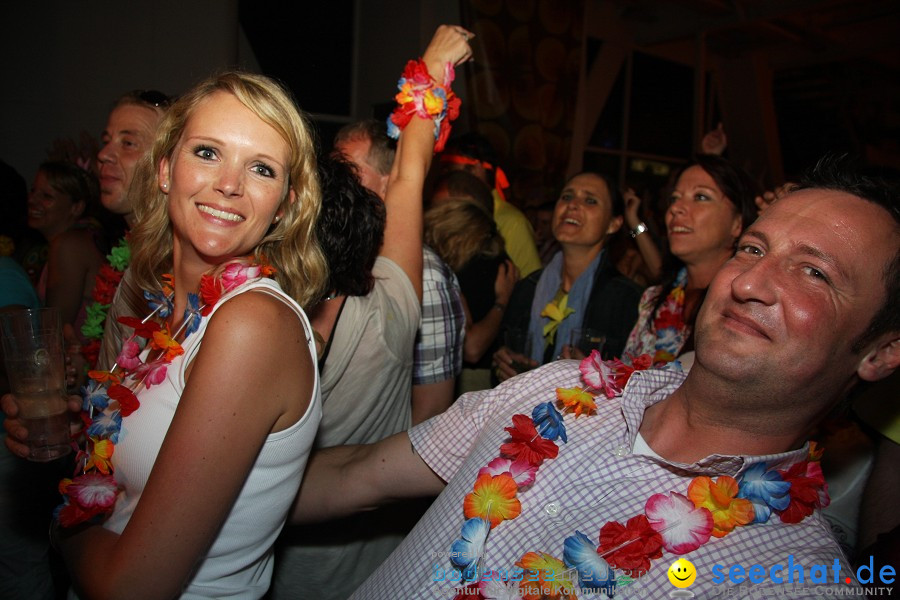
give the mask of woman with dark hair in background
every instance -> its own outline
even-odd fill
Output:
[[[618,356],[623,348],[632,324],[636,317],[641,288],[619,272],[611,262],[605,249],[606,240],[622,226],[624,206],[622,195],[605,175],[587,172],[572,177],[565,185],[556,204],[553,220],[553,234],[562,248],[546,267],[520,281],[515,288],[503,325],[510,344],[519,348],[503,346],[493,355],[498,378],[502,381],[522,370],[550,362],[558,357],[578,356],[570,347],[571,335],[576,329],[585,328],[592,330],[592,335],[605,338],[602,352],[605,357]],[[511,337],[522,338],[514,342]]]
[[[734,253],[734,245],[744,228],[755,220],[757,211],[754,199],[761,192],[748,174],[719,156],[700,154],[680,172],[670,198],[669,207],[665,217],[668,236],[669,251],[664,260],[662,284],[647,289],[641,298],[640,315],[628,339],[624,353],[634,355],[651,354],[654,363],[670,362],[683,353],[693,349],[692,334],[693,323],[710,281],[719,269]]]
[[[95,276],[104,262],[90,231],[76,226],[88,206],[97,202],[99,198],[98,179],[91,173],[72,163],[62,162],[44,162],[38,169],[28,201],[28,225],[42,234],[49,243],[48,259],[40,276],[38,292],[46,306],[58,307],[62,324],[70,324],[78,331],[85,316],[85,306],[89,302]]]

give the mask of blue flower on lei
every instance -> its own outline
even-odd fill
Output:
[[[96,381],[90,380],[87,385],[82,387],[81,390],[83,401],[82,410],[89,412],[92,406],[96,411],[102,411],[107,407],[110,399],[104,386]]]
[[[575,535],[566,538],[564,542],[564,561],[566,565],[577,570],[580,586],[584,589],[596,592],[604,592],[607,596],[612,597],[616,583],[615,572],[609,565],[597,552],[596,545],[584,534],[576,530]]]
[[[763,523],[769,520],[772,510],[784,511],[790,504],[790,482],[785,482],[775,468],[767,470],[766,463],[757,463],[745,471],[740,478],[738,498],[744,498],[750,500],[753,504],[755,515],[754,523]]]
[[[551,402],[546,402],[536,406],[533,410],[532,417],[535,427],[542,437],[554,442],[558,438],[567,444],[567,437],[565,425],[562,414],[555,408]]]
[[[143,294],[151,311],[156,311],[158,308],[157,316],[164,319],[170,315],[173,309],[173,302],[162,291],[154,292],[144,291]]]
[[[460,570],[464,581],[475,581],[478,577],[478,562],[481,556],[490,528],[490,522],[476,517],[466,520],[463,524],[461,531],[461,537],[455,540],[451,546],[451,563]]]
[[[92,437],[98,438],[100,437],[107,438],[114,444],[118,443],[118,437],[121,430],[122,418],[120,411],[116,410],[111,413],[103,412],[96,416],[90,426],[87,430],[87,434]]]
[[[188,293],[187,297],[188,301],[188,306],[185,310],[183,318],[183,322],[186,326],[185,335],[185,340],[193,333],[198,331],[201,320],[199,300],[198,294]]]

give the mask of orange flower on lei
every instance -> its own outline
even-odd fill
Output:
[[[94,467],[104,475],[109,475],[111,466],[110,460],[114,450],[114,445],[110,440],[91,437],[91,451],[85,469],[87,471]]]
[[[582,414],[589,415],[596,411],[596,406],[593,395],[581,388],[576,387],[574,388],[557,388],[556,392],[558,400],[563,403],[566,407],[574,410],[576,418]]]
[[[755,515],[753,505],[750,500],[735,497],[739,491],[739,486],[736,480],[729,476],[719,476],[715,482],[708,476],[700,476],[693,479],[688,488],[688,496],[697,508],[706,508],[712,513],[714,524],[712,535],[720,538],[725,536],[736,527],[746,525],[753,521]]]
[[[519,591],[524,600],[565,600],[578,598],[575,594],[574,586],[567,576],[569,569],[562,561],[546,553],[528,552],[515,564],[527,571],[523,576]]]
[[[151,347],[165,352],[165,361],[170,362],[176,357],[184,353],[182,346],[172,338],[167,327],[163,330],[154,332],[151,343]]]
[[[477,478],[473,491],[465,497],[463,506],[466,519],[477,517],[489,522],[492,529],[503,521],[517,518],[521,512],[521,503],[516,497],[518,488],[512,477],[507,473],[495,476],[485,473]]]

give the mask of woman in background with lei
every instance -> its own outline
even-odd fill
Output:
[[[623,355],[651,355],[653,364],[669,363],[683,353],[693,349],[692,328],[707,288],[715,273],[733,255],[735,242],[745,228],[755,220],[757,212],[754,199],[758,193],[757,185],[744,171],[718,156],[700,154],[680,174],[672,191],[666,216],[669,250],[663,261],[662,284],[647,288],[641,297],[638,319],[629,336]]]
[[[271,578],[271,548],[296,493],[321,414],[312,330],[300,306],[320,296],[326,265],[313,233],[320,202],[312,139],[291,98],[266,77],[232,72],[202,82],[173,105],[161,124],[148,161],[139,167],[134,184],[138,190],[131,269],[138,285],[150,290],[149,318],[124,320],[135,332],[125,340],[113,371],[93,372],[84,397],[86,444],[79,457],[84,472],[59,486],[66,499],[58,511],[60,544],[78,593],[85,596],[172,597],[262,596]],[[140,352],[136,337],[149,339],[148,349]]]

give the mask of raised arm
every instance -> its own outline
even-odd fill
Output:
[[[381,254],[397,263],[409,277],[421,301],[422,295],[422,196],[425,179],[431,164],[434,147],[434,121],[414,116],[401,133],[385,197],[386,210],[385,241]],[[447,64],[456,65],[468,59],[472,55],[467,40],[473,35],[461,27],[443,25],[436,31],[422,59],[436,84],[443,84]]]
[[[301,323],[289,307],[264,293],[244,293],[226,303],[211,317],[200,349],[190,368],[189,378],[133,516],[120,536],[97,525],[64,537],[61,546],[82,597],[170,598],[178,596],[200,559],[205,555],[230,511],[269,433],[290,427],[306,412],[312,394],[315,368]],[[97,569],[94,561],[103,557],[103,569]]]

